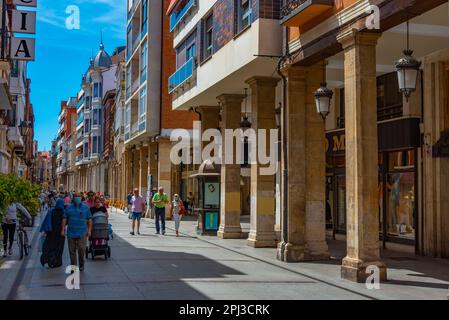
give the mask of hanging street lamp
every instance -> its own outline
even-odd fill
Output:
[[[245,114],[243,118],[243,121],[241,121],[240,126],[240,128],[244,131],[251,128],[252,127],[252,123],[248,120],[247,107],[247,98],[248,100],[247,91],[249,89],[245,88]]]
[[[407,49],[403,51],[405,56],[397,61],[395,65],[398,77],[399,87],[400,92],[405,96],[407,101],[410,97],[412,93],[416,90],[420,69],[422,62],[416,60],[413,56],[413,51],[409,47],[409,21],[407,21]]]
[[[326,78],[326,62],[324,62],[323,73],[323,82],[322,82],[320,87],[315,93],[315,98],[317,111],[321,116],[324,121],[330,112],[331,101],[333,96],[333,91],[327,87]]]

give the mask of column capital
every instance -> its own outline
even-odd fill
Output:
[[[226,105],[226,104],[235,103],[242,103],[245,98],[245,95],[243,94],[222,94],[217,97],[217,98],[220,102]]]
[[[284,76],[288,78],[288,81],[300,81],[304,82],[306,81],[307,71],[307,67],[294,65],[288,64],[290,65],[284,65],[281,70],[281,71]]]
[[[377,42],[381,35],[381,32],[365,32],[367,31],[362,32],[357,30],[358,29],[347,29],[343,31],[337,35],[337,40],[342,46],[344,50],[351,47],[356,45],[375,46]]]
[[[280,80],[281,79],[276,77],[260,76],[255,76],[246,80],[245,83],[246,83],[252,87],[255,86],[275,87],[276,87],[278,83]]]

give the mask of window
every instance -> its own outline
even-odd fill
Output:
[[[203,60],[206,59],[212,55],[213,45],[213,16],[212,14],[206,18],[203,22],[203,31],[204,29],[203,38]]]
[[[139,107],[139,125],[145,123],[146,119],[147,100],[146,86],[141,91]]]
[[[177,69],[178,69],[183,66],[186,62],[190,60],[191,58],[196,57],[196,30],[194,30],[190,36],[188,36],[186,40],[177,47],[176,52],[176,61]]]
[[[252,15],[251,1],[249,0],[236,0],[236,14],[237,18],[236,29],[236,33],[239,33],[246,28],[251,24],[251,13]]]
[[[93,123],[91,124],[95,125],[99,125],[100,123],[100,109],[94,109],[93,112]]]
[[[147,41],[146,43],[142,46],[141,55],[141,73],[140,77],[141,79],[141,83],[142,83],[146,80],[147,70],[148,51]]]
[[[141,28],[143,33],[146,27],[148,16],[148,0],[143,0],[142,3],[142,19]]]
[[[102,95],[102,84],[100,83],[94,83],[93,97],[96,98],[100,98]]]
[[[92,154],[94,154],[98,153],[98,137],[96,136],[95,135],[92,139]]]

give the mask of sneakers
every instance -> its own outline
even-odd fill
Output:
[[[7,257],[7,252],[5,250],[2,256],[5,257],[3,258]]]
[[[8,253],[10,257],[13,253],[12,248],[9,248]]]
[[[80,265],[79,268],[80,272],[84,271],[84,265]]]
[[[162,231],[162,235],[165,235],[165,231]]]
[[[129,235],[133,235],[134,237],[135,233],[133,231],[129,233],[131,234]]]
[[[157,230],[155,234],[159,235],[161,233],[158,231]]]
[[[137,231],[137,234],[140,235],[140,231]]]

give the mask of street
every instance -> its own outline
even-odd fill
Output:
[[[327,280],[324,268],[334,267],[328,264],[278,264],[267,255],[274,249],[260,249],[256,251],[243,245],[235,240],[229,242],[210,237],[195,237],[185,234],[177,239],[169,221],[166,236],[155,235],[154,224],[146,218],[143,222],[140,236],[130,236],[130,223],[126,215],[112,211],[110,220],[114,229],[114,238],[110,242],[112,253],[111,260],[105,261],[103,257],[96,257],[95,261],[87,259],[85,271],[81,273],[79,290],[68,290],[65,286],[67,275],[64,271],[69,264],[68,254],[65,247],[64,260],[64,268],[50,269],[40,266],[39,259],[37,232],[33,237],[33,248],[30,256],[25,258],[7,299],[128,299],[132,300],[151,299],[199,300],[208,299],[266,300],[271,299],[339,299],[348,300],[359,299],[400,298],[411,299],[418,298],[445,299],[449,282],[445,281],[437,281],[426,285],[401,283],[389,284],[379,292],[366,289],[363,284],[355,284],[342,280],[332,282]],[[181,227],[187,234],[193,234],[194,221],[183,221]],[[0,269],[0,278],[4,277],[6,272],[12,272],[4,264]],[[260,252],[260,257],[251,257],[251,252]],[[313,274],[313,270],[323,275]],[[20,268],[18,263],[13,268]],[[335,275],[330,274],[329,280]]]

